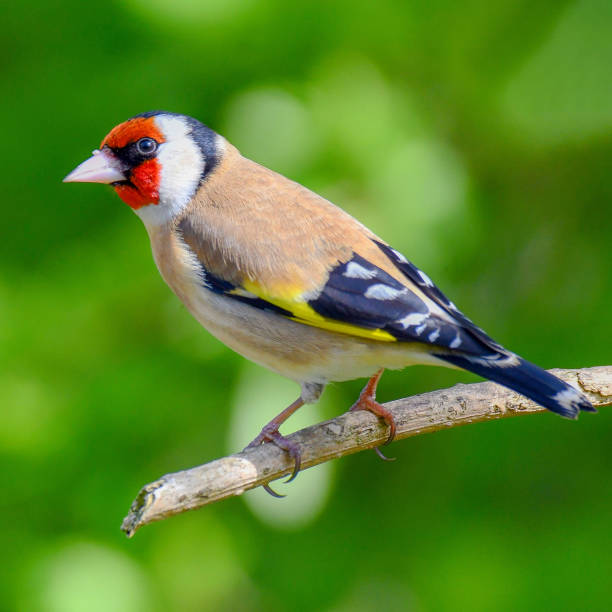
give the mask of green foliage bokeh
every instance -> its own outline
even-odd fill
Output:
[[[503,344],[545,367],[584,367],[610,363],[611,315],[612,4],[604,1],[502,2],[282,2],[278,0],[131,0],[112,2],[15,2],[4,10],[0,58],[4,194],[0,268],[1,541],[0,609],[37,611],[240,610],[496,610],[609,609],[611,588],[612,412],[584,416],[574,424],[549,414],[467,427],[397,443],[389,450],[399,460],[385,465],[366,452],[305,473],[285,489],[288,500],[269,500],[259,491],[147,528],[128,542],[117,528],[139,486],[157,477],[237,450],[297,394],[297,388],[244,362],[201,329],[163,283],[154,267],[144,227],[108,187],[62,184],[60,179],[89,154],[111,127],[138,112],[160,108],[193,115],[226,136],[247,155],[299,181],[347,209],[427,271],[459,307]],[[384,401],[477,378],[444,369],[416,367],[385,375],[378,396]],[[320,406],[302,410],[310,422],[339,413],[353,402],[363,381],[331,386]],[[305,423],[291,419],[285,431]]]

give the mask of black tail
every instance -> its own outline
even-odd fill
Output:
[[[480,356],[457,353],[453,354],[436,354],[438,358],[463,369],[467,370],[505,386],[522,394],[550,410],[564,417],[576,419],[580,411],[591,412],[597,411],[585,396],[575,388],[535,365],[511,353],[503,353],[499,352]]]

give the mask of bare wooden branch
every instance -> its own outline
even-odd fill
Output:
[[[212,461],[200,466],[168,475],[142,488],[122,525],[122,530],[130,537],[144,525],[236,495],[291,473],[293,465],[286,454],[274,445],[266,444],[256,448]],[[523,396],[491,382],[468,384],[459,384],[451,388],[402,399],[385,404],[393,413],[397,426],[396,440],[476,422],[542,412],[546,410]],[[347,412],[333,419],[299,431],[289,437],[300,445],[302,452],[302,470],[333,459],[381,445],[388,435],[388,428],[369,412]],[[597,408],[612,405],[612,365],[575,370],[550,370],[556,375],[581,389]]]

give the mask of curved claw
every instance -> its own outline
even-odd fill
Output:
[[[294,467],[290,477],[284,482],[288,483],[295,479],[301,468],[301,451],[298,445],[282,435],[277,429],[274,429],[268,425],[262,431],[245,449],[256,447],[264,443],[273,443],[282,450],[288,453],[294,462]],[[283,498],[285,495],[278,494],[267,484],[262,487],[271,495],[278,498]]]
[[[380,449],[379,447],[375,447],[374,449],[377,455],[384,461],[388,462],[392,462],[396,460],[396,458],[390,458],[384,455]],[[389,442],[385,443],[386,444]]]
[[[389,417],[384,416],[382,417],[385,422],[389,427],[389,434],[387,439],[384,443],[383,446],[389,445],[395,438],[396,434],[396,425],[395,421],[393,417],[389,411]]]
[[[392,412],[377,401],[376,400],[376,389],[383,372],[382,368],[370,379],[362,391],[358,399],[350,409],[351,411],[362,410],[368,411],[382,419],[389,428],[389,434],[383,446],[390,444],[394,439],[396,435],[396,424]],[[378,448],[375,449],[377,453],[383,460],[388,460]]]
[[[265,484],[261,486],[267,493],[276,498],[277,498],[281,499],[286,497],[286,495],[279,494],[274,491],[269,485],[270,484]]]
[[[286,484],[292,482],[297,476],[299,472],[299,468],[296,462],[296,466],[295,466],[293,471],[289,478],[285,481],[283,482]]]
[[[294,461],[294,468],[289,478],[286,482],[291,482],[297,475],[301,467],[301,452],[299,447],[296,443],[291,441],[280,434],[279,429],[280,425],[286,421],[297,409],[304,405],[304,401],[301,396],[273,419],[265,425],[261,432],[245,449],[252,448],[267,442],[271,442],[281,449],[288,453]],[[278,494],[267,484],[262,487],[271,495],[278,498],[286,497]]]
[[[395,439],[396,433],[396,424],[392,413],[386,408],[371,397],[360,397],[358,401],[351,407],[350,411],[360,410],[364,410],[369,412],[382,419],[389,428],[389,433],[386,441],[381,445],[385,446],[390,444]]]
[[[298,445],[283,436],[278,431],[269,433],[269,440],[275,444],[280,448],[289,454],[289,455],[294,461],[294,468],[289,478],[284,482],[288,483],[295,479],[301,468],[301,451]]]

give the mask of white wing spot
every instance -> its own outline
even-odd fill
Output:
[[[408,263],[408,261],[405,256],[396,250],[392,248],[391,249],[392,252],[398,260],[399,261],[402,263]]]
[[[378,283],[369,287],[365,293],[365,297],[380,300],[392,300],[405,293],[408,290],[404,288],[400,289],[396,289],[384,284]]]
[[[551,398],[552,400],[558,402],[565,410],[572,412],[580,409],[581,399],[582,399],[579,393],[574,388],[568,388],[554,394]]]
[[[427,325],[426,323],[423,324],[419,326],[420,327],[415,328],[415,332],[418,336],[419,335],[426,329]]]
[[[428,339],[429,342],[433,343],[437,340],[440,335],[440,331],[439,329],[435,329],[432,333],[429,334]]]
[[[422,271],[418,269],[418,273],[422,280],[425,284],[426,286],[433,287],[434,285],[433,281],[429,278],[429,276]]]
[[[375,270],[370,270],[359,264],[355,262],[349,262],[343,275],[348,278],[369,279],[376,277],[377,271]]]
[[[458,332],[456,336],[453,340],[449,345],[449,347],[453,349],[457,348],[461,345],[462,341]]]
[[[415,326],[419,325],[428,318],[428,314],[413,313],[401,319],[397,322],[402,325],[404,329],[408,328],[410,326]]]
[[[466,358],[473,363],[479,364],[488,367],[501,367],[499,368],[514,367],[520,365],[520,360],[514,353],[500,353],[502,352],[488,355],[483,355],[479,357],[471,356]]]

